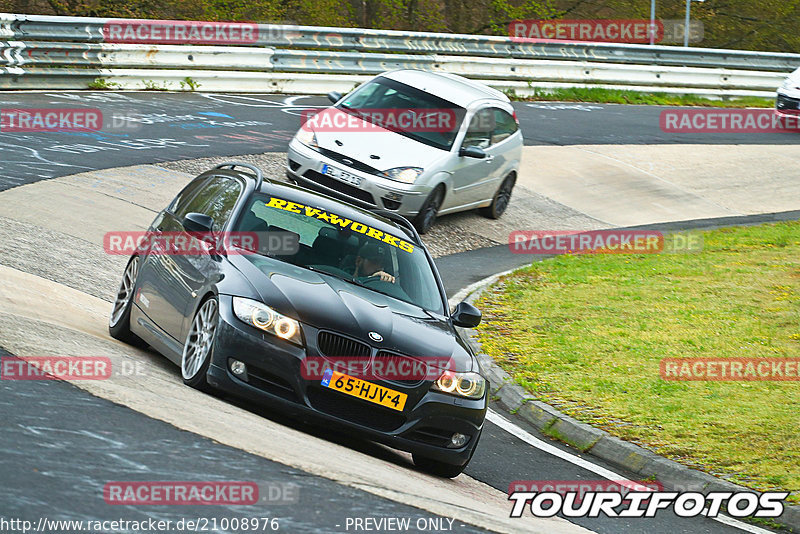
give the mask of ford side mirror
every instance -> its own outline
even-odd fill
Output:
[[[460,148],[459,153],[459,157],[467,157],[479,159],[483,159],[487,156],[486,152],[482,149],[478,147],[474,146],[469,146]]]
[[[336,103],[337,102],[342,98],[342,94],[338,92],[334,91],[327,93],[327,97],[332,103]]]
[[[476,327],[480,324],[482,316],[481,311],[472,305],[464,301],[458,304],[451,315],[454,325],[467,328],[472,328]]]

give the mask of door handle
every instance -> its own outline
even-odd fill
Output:
[[[493,161],[494,157],[495,156],[489,155],[483,160],[487,163],[491,163]]]

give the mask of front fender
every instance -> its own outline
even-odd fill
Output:
[[[431,192],[441,184],[445,186],[445,194],[442,206],[441,205],[440,210],[449,206],[451,199],[453,199],[453,188],[452,173],[444,171],[440,171],[433,175],[429,182],[431,186]]]

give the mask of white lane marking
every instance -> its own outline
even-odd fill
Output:
[[[312,98],[315,95],[298,95],[296,96],[289,97],[284,100],[284,105],[290,107],[314,107],[312,108],[320,107],[329,107],[327,106],[318,106],[314,105],[308,106],[301,104],[295,104],[296,101],[300,99]]]
[[[92,170],[92,167],[62,163],[50,160],[41,155],[38,150],[26,146],[10,143],[0,142],[0,146],[9,147],[11,148],[8,150],[20,149],[29,151],[33,157],[42,165],[62,167],[73,167],[77,169],[87,169]]]
[[[517,270],[527,266],[526,264],[522,266],[504,271],[480,280],[471,284],[457,292],[454,296],[448,299],[448,305],[452,308],[465,299],[472,293],[481,287],[492,284],[497,281],[501,277],[510,274]]]
[[[329,106],[324,105],[320,106],[312,105],[295,104],[295,100],[312,97],[314,95],[299,95],[285,98],[280,101],[267,100],[247,95],[221,95],[204,93],[200,95],[213,101],[239,106],[256,107],[277,109],[284,113],[297,116],[303,116],[303,111],[311,109],[322,109]]]
[[[639,486],[639,484],[620,475],[610,470],[594,464],[586,460],[543,441],[523,429],[496,412],[488,409],[486,419],[507,432],[525,442],[549,454],[553,455],[607,479],[622,483],[628,483]],[[730,517],[720,514],[719,516],[711,519],[735,528],[754,534],[775,534],[771,531],[742,522]]]
[[[201,93],[201,96],[211,100],[228,104],[252,107],[260,107],[279,108],[283,106],[282,102],[260,98],[248,95],[234,95],[206,93]]]
[[[726,525],[746,531],[755,534],[776,534],[772,531],[768,530],[736,520],[736,519],[726,516],[720,514],[718,517],[714,518],[717,521]]]
[[[557,110],[575,110],[591,112],[593,110],[600,110],[604,109],[603,106],[568,103],[550,102],[548,103],[530,103],[526,104],[527,107],[536,109]]]
[[[594,464],[591,462],[567,452],[534,436],[499,414],[492,410],[488,410],[486,419],[511,434],[528,444],[533,446],[547,453],[567,461],[607,479],[622,482],[630,482],[632,485],[636,483],[610,470]]]

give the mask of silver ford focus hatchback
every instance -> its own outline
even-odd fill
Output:
[[[327,95],[335,105],[303,116],[303,125],[288,146],[287,177],[300,185],[368,208],[382,208],[409,217],[421,233],[428,231],[438,215],[479,208],[486,217],[497,218],[503,214],[509,203],[518,172],[523,141],[516,116],[508,98],[501,92],[460,76],[413,70],[397,70],[375,76],[344,97],[336,92]]]

